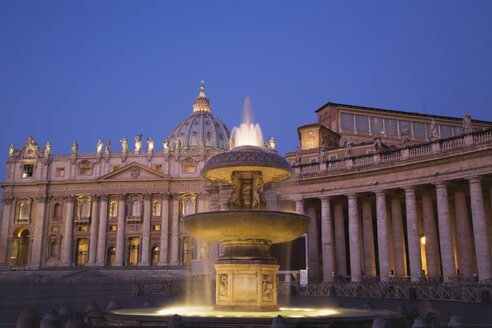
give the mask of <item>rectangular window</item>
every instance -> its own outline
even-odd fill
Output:
[[[359,133],[369,133],[369,119],[367,116],[361,115],[357,115],[355,116],[356,126],[356,131]]]
[[[454,136],[458,136],[464,134],[464,131],[462,127],[453,127],[453,130]]]
[[[195,165],[191,164],[185,164],[184,167],[184,172],[187,173],[195,173]]]
[[[32,177],[33,175],[33,165],[31,164],[24,164],[23,167],[23,172],[22,176],[23,178]]]
[[[310,163],[317,163],[318,161],[318,159],[316,158],[311,158],[309,162]]]
[[[354,115],[352,114],[342,113],[340,114],[340,118],[341,130],[344,131],[354,131]]]
[[[391,136],[397,136],[398,134],[397,125],[397,121],[393,119],[384,119],[385,130],[385,134]]]
[[[330,155],[329,158],[330,161],[337,160],[337,155]]]
[[[81,167],[80,170],[80,174],[83,175],[90,175],[91,173],[91,168],[89,167]]]
[[[113,172],[117,170],[118,170],[119,166],[117,165],[112,165],[111,168],[111,172]]]
[[[117,231],[117,226],[115,225],[111,225],[109,228],[110,231]]]
[[[154,170],[158,172],[161,172],[162,170],[162,165],[160,164],[155,164],[154,166]]]
[[[409,121],[400,120],[399,123],[399,134],[400,136],[403,132],[405,128],[408,129],[408,136],[411,137],[412,137],[412,129],[411,122]]]
[[[452,137],[452,135],[453,127],[451,126],[446,125],[442,125],[440,126],[441,134],[441,138],[447,138]]]
[[[64,168],[57,168],[56,171],[56,177],[63,177],[65,172]]]
[[[383,128],[383,119],[381,118],[375,117],[371,117],[371,131],[373,135],[380,133],[384,131]]]
[[[78,231],[83,232],[84,232],[88,231],[88,227],[85,225],[80,226],[78,227]]]
[[[160,225],[153,225],[153,230],[156,231],[160,231]]]
[[[412,122],[413,126],[413,128],[414,138],[421,139],[425,139],[426,135],[426,128],[424,123],[420,122]]]

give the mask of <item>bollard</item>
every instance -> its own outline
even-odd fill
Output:
[[[286,328],[286,320],[280,315],[279,315],[273,319],[272,323],[271,328]]]
[[[463,328],[464,326],[463,322],[461,318],[461,317],[454,315],[452,317],[451,315],[448,325],[449,328]]]
[[[176,314],[172,316],[168,324],[168,328],[184,328],[184,323],[182,317]]]
[[[79,313],[77,313],[72,315],[65,325],[65,328],[83,328],[87,327],[87,324],[85,323],[83,318],[81,314]]]
[[[100,311],[99,305],[94,302],[93,302],[89,304],[88,304],[85,311],[87,313],[96,312]]]
[[[430,328],[430,326],[425,319],[421,317],[417,317],[414,322],[412,326],[412,328]]]
[[[62,317],[66,317],[70,316],[73,312],[71,308],[69,306],[65,305],[61,307],[58,312],[58,315]]]
[[[52,309],[44,315],[44,316],[40,323],[40,328],[60,328],[64,325],[63,324],[62,320],[58,314],[54,309]]]
[[[107,311],[110,311],[115,310],[120,308],[120,305],[118,301],[116,300],[110,300],[106,308]]]
[[[376,317],[372,324],[371,328],[385,328],[389,325],[387,325],[387,321],[384,318],[380,317]]]
[[[39,313],[35,310],[23,310],[20,314],[17,320],[16,324],[16,328],[38,328],[40,323],[40,318]]]
[[[152,303],[153,302],[148,300],[144,302],[143,307],[146,308],[150,308],[154,306],[154,304]]]

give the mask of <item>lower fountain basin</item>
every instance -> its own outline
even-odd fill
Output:
[[[261,240],[269,244],[287,242],[295,239],[307,232],[309,226],[310,218],[305,215],[293,213],[277,211],[259,210],[234,210],[232,211],[223,211],[199,213],[184,217],[184,224],[186,231],[196,238],[205,241],[215,242],[227,244],[229,241],[250,240]]]

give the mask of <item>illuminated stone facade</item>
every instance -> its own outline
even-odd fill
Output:
[[[492,278],[491,258],[492,246],[492,122],[429,115],[328,103],[316,111],[318,121],[298,128],[301,148],[286,155],[288,162],[294,166],[295,177],[289,181],[265,187],[266,208],[307,213],[312,219],[305,245],[309,282],[330,281],[337,279],[356,281],[375,278],[383,281],[403,279],[418,281],[424,278],[448,280],[463,279],[484,281]],[[42,149],[30,138],[22,149],[11,148],[3,194],[2,217],[0,231],[0,267],[38,268],[76,266],[155,266],[180,268],[189,263],[195,272],[215,275],[212,264],[216,262],[221,248],[218,244],[197,242],[185,232],[181,219],[185,214],[226,209],[231,190],[229,186],[206,182],[199,173],[204,164],[212,155],[228,149],[229,130],[210,113],[210,105],[203,91],[196,100],[193,113],[176,127],[161,147],[153,147],[153,140],[147,140],[147,147],[126,145],[126,151],[114,152],[98,143],[97,153],[78,155],[76,143],[69,155],[52,155],[47,145]]]

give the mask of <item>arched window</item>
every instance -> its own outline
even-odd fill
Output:
[[[88,218],[90,215],[90,208],[89,203],[86,199],[81,205],[80,210],[80,216],[83,218]]]
[[[194,204],[192,199],[188,199],[185,204],[185,215],[195,214],[194,213]]]
[[[140,216],[141,214],[141,201],[139,200],[134,200],[132,203],[132,216]]]
[[[157,200],[153,202],[152,215],[152,216],[157,217],[159,217],[161,214],[161,205],[160,201],[157,201]]]
[[[53,211],[53,218],[59,220],[60,220],[62,215],[61,212],[61,207],[60,203],[56,203],[54,206]]]
[[[29,217],[30,207],[28,203],[24,201],[24,202],[21,203],[20,208],[20,213],[19,217],[21,220],[25,220],[29,219]]]
[[[160,258],[160,248],[157,246],[156,246],[152,248],[151,255],[151,265],[153,266],[157,266],[158,263]]]
[[[110,204],[110,212],[109,214],[110,218],[116,218],[118,214],[118,203],[116,201],[112,201]]]

